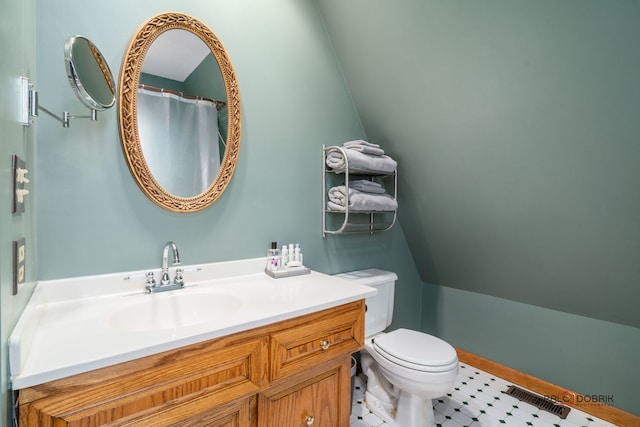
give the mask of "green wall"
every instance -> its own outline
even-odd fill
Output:
[[[454,288],[425,284],[423,299],[423,329],[439,336],[457,347],[471,351],[484,357],[550,382],[585,395],[611,395],[614,407],[638,414],[638,401],[637,388],[639,377],[634,368],[640,356],[640,332],[638,328],[590,318]]]
[[[196,94],[200,96],[224,101],[226,96],[223,77],[219,67],[213,54],[209,54],[192,72],[185,81],[187,88],[191,94]]]
[[[321,238],[321,146],[366,137],[322,22],[312,1],[282,0],[263,2],[244,0],[231,2],[219,0],[132,2],[123,0],[88,3],[78,0],[37,2],[37,54],[41,103],[55,111],[83,112],[68,85],[62,59],[63,43],[69,35],[81,34],[94,41],[116,74],[128,41],[138,26],[154,14],[174,10],[193,15],[209,26],[225,45],[238,77],[242,106],[242,138],[239,161],[228,189],[212,207],[194,214],[177,214],[162,210],[144,196],[129,173],[121,151],[115,110],[99,113],[98,122],[75,120],[67,130],[48,117],[38,117],[38,180],[37,203],[39,279],[50,279],[159,267],[162,247],[168,239],[177,242],[183,263],[193,264],[265,256],[271,241],[300,243],[308,266],[328,274],[375,266],[399,273],[397,325],[419,328],[421,283],[400,226],[382,235],[336,236]],[[101,18],[90,20],[87,15]]]
[[[317,1],[369,140],[384,145],[399,161],[400,220],[423,283],[423,327],[463,348],[584,393],[614,391],[618,406],[638,412],[636,385],[640,377],[628,362],[639,355],[640,331],[640,190],[640,119],[640,4],[634,1],[560,0],[404,0],[397,2],[381,0]],[[551,327],[539,327],[550,319],[558,321]],[[605,351],[586,351],[585,343]]]
[[[34,147],[34,127],[25,127],[19,123],[19,112],[21,107],[20,84],[20,76],[35,79],[35,22],[34,1],[29,0],[14,2],[3,0],[0,4],[0,50],[2,57],[0,64],[0,268],[0,364],[2,367],[0,377],[1,402],[0,409],[0,425],[9,425],[10,409],[9,402],[7,366],[7,339],[30,296],[37,276],[35,257],[35,206],[33,184],[36,178]],[[12,178],[11,159],[12,154],[16,154],[26,162],[28,171],[27,177],[32,182],[26,186],[32,193],[25,198],[25,213],[18,215],[11,214],[12,197],[10,187]],[[13,277],[12,256],[12,242],[23,237],[26,239],[26,283],[16,297],[12,293]]]

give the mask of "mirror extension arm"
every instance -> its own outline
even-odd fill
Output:
[[[62,113],[62,117],[60,117],[46,108],[39,104],[38,99],[38,93],[30,87],[29,92],[29,116],[34,117],[38,116],[38,111],[42,110],[44,112],[55,119],[61,122],[64,128],[68,128],[70,123],[70,119],[82,119],[87,118],[93,121],[97,121],[97,110],[93,109],[90,109],[90,115],[80,116],[75,116],[65,111]]]

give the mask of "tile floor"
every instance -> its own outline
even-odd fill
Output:
[[[615,425],[573,408],[565,420],[505,394],[510,384],[505,380],[465,364],[461,364],[454,389],[446,396],[433,401],[436,427],[496,427],[500,426],[570,427],[615,427]],[[355,388],[351,418],[351,427],[383,427],[389,425],[368,410],[364,399],[366,387],[366,377],[361,374],[355,378]]]

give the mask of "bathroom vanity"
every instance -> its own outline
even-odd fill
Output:
[[[101,276],[40,283],[10,339],[10,362],[13,388],[19,390],[19,426],[96,426],[101,425],[188,426],[348,426],[350,410],[350,354],[362,348],[364,339],[364,298],[376,294],[374,289],[320,273],[274,280],[263,273],[264,259],[205,265],[191,273],[185,268],[185,289],[156,294],[144,294],[143,272],[121,275]],[[217,316],[206,311],[207,305],[223,314]],[[213,308],[216,298],[224,302]]]

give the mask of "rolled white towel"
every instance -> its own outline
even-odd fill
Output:
[[[388,156],[384,155],[380,156],[367,154],[351,149],[346,149],[341,150],[333,148],[327,153],[326,164],[337,173],[343,173],[346,168],[347,158],[349,165],[350,171],[356,171],[372,173],[391,173],[395,171],[397,166],[397,162]]]
[[[343,143],[343,147],[357,151],[367,154],[381,156],[385,154],[384,150],[377,144],[370,143],[366,141],[362,140],[354,140],[356,141],[351,141]]]
[[[348,189],[349,201],[349,209],[356,211],[392,211],[397,209],[397,202],[394,198],[387,194],[380,194],[366,193],[353,189]],[[346,210],[346,195],[347,187],[341,186],[332,187],[328,192],[329,201],[327,203],[327,207],[329,211],[338,211],[342,212]]]
[[[349,187],[356,190],[369,193],[375,193],[380,194],[385,193],[384,187],[379,183],[373,181],[365,180],[355,180],[349,182]]]

